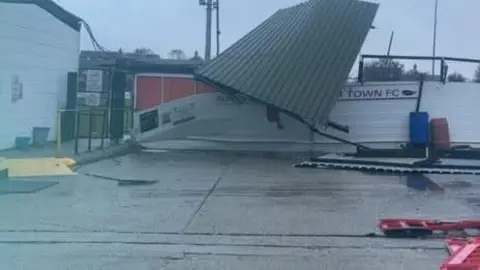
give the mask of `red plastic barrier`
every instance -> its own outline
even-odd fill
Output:
[[[461,246],[447,258],[444,262],[440,267],[440,270],[480,270],[480,238],[469,238],[464,241],[462,246]],[[462,241],[458,239],[450,241],[452,244],[461,245]]]
[[[433,220],[423,219],[415,219],[393,218],[387,219],[381,219],[379,225],[379,229],[384,232],[389,230],[410,229],[414,228],[419,229],[426,229],[434,231],[441,231],[445,232],[449,231],[469,229],[476,229],[480,228],[480,220],[472,220],[450,221]]]
[[[447,248],[450,254],[452,254],[454,253],[468,243],[471,240],[468,238],[448,238],[445,240],[447,247]]]

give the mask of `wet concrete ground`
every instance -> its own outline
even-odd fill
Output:
[[[80,168],[78,176],[58,178],[60,184],[34,194],[0,196],[0,269],[279,269],[436,269],[447,256],[442,240],[398,240],[360,237],[375,230],[379,217],[477,218],[479,205],[477,177],[429,176],[438,186],[424,190],[410,188],[412,180],[397,176],[371,175],[354,172],[292,168],[293,160],[273,159],[226,153],[191,153],[165,152],[133,155],[103,161]],[[136,184],[130,181],[156,181]],[[120,186],[116,180],[124,180]]]

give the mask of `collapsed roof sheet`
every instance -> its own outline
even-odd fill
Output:
[[[224,89],[245,94],[265,103],[270,104],[301,117],[306,120],[325,123],[339,93],[345,82],[372,24],[378,8],[378,4],[354,0],[311,0],[295,6],[280,10],[217,57],[196,71],[197,78],[217,85]]]

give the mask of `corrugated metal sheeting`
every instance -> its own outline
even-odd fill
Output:
[[[210,62],[196,71],[197,78],[217,85],[227,91],[241,92],[265,103],[270,104],[301,117],[306,120],[325,123],[339,93],[345,82],[372,24],[378,8],[378,4],[354,0],[311,0],[295,6],[277,11],[275,14]]]

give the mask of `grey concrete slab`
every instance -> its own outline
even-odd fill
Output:
[[[164,269],[172,270],[189,269],[230,269],[234,270],[253,269],[277,270],[298,269],[316,270],[321,269],[339,269],[343,270],[354,269],[367,269],[382,270],[387,269],[391,270],[424,269],[435,269],[438,267],[437,260],[442,259],[433,252],[419,252],[414,250],[398,251],[394,253],[368,249],[361,250],[341,249],[327,249],[320,253],[303,256],[252,256],[232,255],[188,256],[184,260],[174,261],[167,265]],[[415,261],[406,260],[403,258],[411,258],[414,257]]]
[[[429,175],[428,177],[437,184],[445,189],[445,196],[449,198],[454,199],[458,202],[468,207],[474,209],[477,213],[480,208],[480,176],[476,175]],[[463,213],[459,212],[461,213],[457,213],[458,216],[462,217]],[[478,218],[478,214],[476,217]]]
[[[0,255],[0,267],[3,269],[33,269],[38,270],[61,269],[77,270],[94,269],[118,269],[122,270],[139,269],[163,269],[172,259],[184,257],[183,253],[178,253],[170,252],[149,246],[115,245],[75,244],[34,245],[22,244],[0,244],[2,251]]]
[[[376,229],[376,221],[381,217],[407,216],[412,217],[452,218],[460,213],[464,216],[474,217],[476,212],[469,207],[443,194],[430,194],[420,193],[407,188],[400,176],[374,176],[353,172],[326,170],[295,169],[287,167],[287,161],[243,160],[236,163],[218,185],[188,231],[231,233],[246,231],[253,233],[280,233],[289,234],[293,233],[314,234],[362,234],[369,233]],[[282,162],[284,166],[273,166]],[[256,164],[263,164],[262,169]]]
[[[195,194],[188,196],[173,196],[169,195],[162,197],[162,186],[128,187],[119,187],[114,181],[107,181],[78,175],[62,179],[58,185],[38,193],[29,195],[9,195],[0,197],[0,229],[4,230],[9,229],[65,230],[96,231],[112,230],[129,231],[177,231],[180,225],[188,220],[202,198],[203,194]]]
[[[190,153],[186,153],[179,155],[174,153],[167,152],[159,154],[153,153],[133,154],[117,158],[105,160],[79,169],[78,173],[94,176],[101,176],[109,178],[112,180],[158,180],[157,191],[171,191],[196,192],[195,195],[203,195],[208,191],[221,175],[222,173],[235,158],[237,157],[225,154],[221,155],[198,153],[194,154]],[[199,194],[198,191],[205,191]]]
[[[59,183],[55,181],[41,181],[37,180],[33,181],[24,179],[22,180],[18,179],[12,180],[7,180],[5,179],[0,181],[0,194],[24,193],[34,193],[52,186]]]
[[[227,249],[191,248],[185,247],[173,252],[171,247],[157,246],[82,244],[30,245],[18,244],[16,245],[0,245],[2,251],[0,265],[3,269],[34,269],[38,270],[57,269],[70,269],[74,270],[93,269],[176,269],[180,270],[189,269],[273,269],[372,269],[376,270],[393,269],[437,269],[438,261],[443,259],[438,252],[419,249],[388,251],[377,249],[371,249],[329,248],[317,251],[309,251],[302,254],[291,249],[284,250],[272,249],[261,252],[256,249]]]
[[[224,248],[251,248],[253,247],[267,250],[273,248],[284,248],[299,249],[304,251],[315,250],[319,250],[329,248],[346,248],[357,249],[368,248],[400,250],[405,249],[417,249],[440,250],[444,248],[443,242],[436,239],[425,239],[420,241],[413,239],[404,239],[400,241],[398,239],[374,238],[331,237],[319,236],[289,236],[267,235],[221,235],[199,234],[177,233],[149,233],[127,232],[95,232],[23,231],[2,231],[0,234],[1,239],[0,243],[33,244],[117,244],[143,245],[174,246],[208,247],[211,248],[219,247]]]
[[[56,178],[58,185],[33,194],[0,195],[0,269],[260,269],[393,269],[436,269],[447,255],[440,240],[403,240],[359,238],[358,235],[375,231],[378,218],[396,216],[441,218],[478,217],[479,208],[473,198],[478,197],[476,179],[435,178],[445,191],[419,191],[408,188],[403,177],[326,170],[294,169],[291,161],[225,153],[190,153],[164,152],[135,154],[102,161],[81,167],[75,176]],[[158,180],[154,185],[119,186],[115,180]]]

